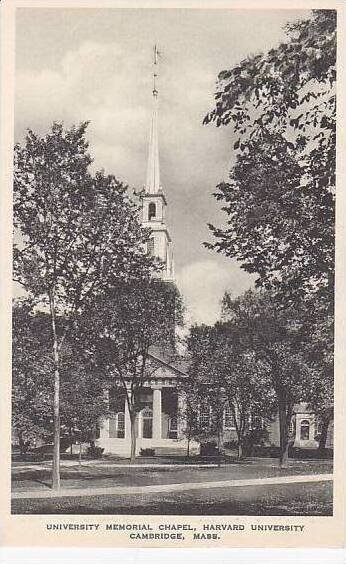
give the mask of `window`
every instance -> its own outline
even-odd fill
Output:
[[[150,221],[151,219],[156,217],[156,204],[152,202],[149,204],[148,211],[148,220]]]
[[[148,255],[153,256],[155,255],[155,245],[154,238],[150,238],[147,244],[147,251]]]
[[[318,420],[315,420],[315,426],[314,439],[318,441],[320,439],[323,427],[322,421]]]
[[[302,420],[300,426],[300,440],[304,441],[305,440],[309,440],[310,432],[310,422],[307,420]]]
[[[264,428],[264,419],[260,416],[254,414],[250,414],[249,418],[248,419],[249,430],[259,430]]]
[[[152,409],[148,407],[145,407],[142,411],[142,437],[145,438],[152,438],[152,434],[153,414]]]
[[[224,413],[224,425],[223,423],[224,429],[230,429],[234,428],[234,418],[229,405],[228,404],[225,406]]]
[[[171,416],[173,417],[170,417],[168,425],[168,437],[171,439],[176,439],[177,437],[177,417],[175,416]]]
[[[109,419],[109,438],[124,438],[125,436],[125,416],[124,412],[119,412],[115,414]]]
[[[125,416],[124,412],[118,412],[116,416],[118,438],[124,438],[125,434]]]
[[[200,427],[205,429],[209,428],[210,424],[210,406],[206,404],[202,405],[200,405],[199,412],[199,423]]]

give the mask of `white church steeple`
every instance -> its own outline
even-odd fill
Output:
[[[161,275],[164,280],[173,280],[174,276],[173,255],[173,250],[171,238],[166,223],[165,216],[167,203],[166,198],[160,183],[159,153],[158,132],[158,92],[157,83],[158,73],[157,73],[159,53],[155,44],[154,49],[154,61],[153,84],[153,108],[150,131],[149,146],[146,181],[142,195],[143,222],[143,226],[151,228],[152,234],[148,246],[148,252],[160,259],[164,266]]]
[[[159,157],[158,132],[158,93],[156,81],[157,81],[157,76],[158,52],[155,44],[154,51],[154,63],[153,86],[153,110],[151,124],[149,144],[149,149],[146,182],[145,188],[147,193],[156,194],[160,189],[160,180]]]

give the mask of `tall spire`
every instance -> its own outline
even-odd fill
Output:
[[[158,143],[158,99],[157,80],[158,74],[157,70],[158,64],[158,58],[159,52],[156,45],[154,46],[153,77],[153,110],[151,124],[149,146],[148,160],[146,182],[145,188],[147,193],[155,194],[159,192],[160,188],[159,152]]]

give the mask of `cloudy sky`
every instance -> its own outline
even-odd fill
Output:
[[[175,248],[176,277],[187,304],[191,321],[213,323],[219,313],[221,297],[226,288],[236,295],[253,285],[253,279],[239,269],[236,263],[205,249],[202,243],[210,238],[206,222],[219,224],[224,220],[211,193],[217,183],[226,178],[232,159],[232,135],[230,129],[218,129],[212,125],[202,126],[203,117],[212,108],[216,77],[219,71],[233,66],[247,55],[270,49],[284,38],[282,27],[286,22],[306,17],[307,12],[290,10],[258,11],[183,9],[61,9],[17,9],[16,32],[16,78],[15,135],[17,141],[22,141],[27,126],[43,134],[55,119],[63,121],[66,126],[90,119],[88,135],[95,168],[103,168],[136,189],[144,185],[151,111],[152,69],[152,51],[155,41],[161,50],[159,85],[159,125],[161,182],[168,198],[168,220]]]

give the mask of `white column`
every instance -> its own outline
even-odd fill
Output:
[[[155,387],[153,390],[153,439],[162,439],[161,418],[161,410],[162,412],[161,403],[161,388]]]
[[[142,412],[138,412],[140,413],[137,413],[138,431],[138,439],[144,438],[143,437],[143,419]]]

